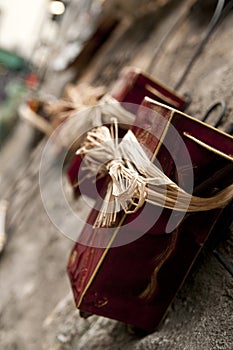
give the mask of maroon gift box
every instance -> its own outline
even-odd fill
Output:
[[[146,205],[135,214],[129,215],[119,213],[115,230],[110,229],[100,230],[92,228],[94,222],[98,212],[93,209],[89,216],[79,239],[88,245],[76,243],[70,257],[68,265],[68,271],[77,307],[82,311],[115,319],[149,331],[154,331],[163,318],[175,295],[183,283],[189,271],[201,249],[224,209],[217,209],[206,212],[187,214],[181,221],[179,212],[175,218],[177,225],[170,233],[166,233],[166,225],[172,214],[170,210],[151,205]],[[136,120],[137,127],[132,129],[140,143],[148,148],[159,162],[165,174],[177,183],[179,171],[179,186],[189,189],[189,179],[185,166],[189,160],[184,148],[187,148],[191,160],[191,164],[194,174],[194,193],[204,197],[213,195],[230,184],[233,173],[233,138],[195,119],[169,107],[145,98],[143,104],[147,109],[139,108]],[[135,240],[127,244],[119,245],[124,239],[135,237]],[[173,148],[173,155],[170,154],[164,144]],[[173,127],[178,133],[179,137],[173,139]],[[96,248],[100,243],[106,248]],[[100,197],[97,201],[97,209],[101,201]],[[163,124],[158,115],[163,117]],[[152,134],[156,130],[156,137]],[[181,165],[178,169],[176,164]]]
[[[132,67],[125,67],[122,71],[118,79],[115,83],[112,89],[111,94],[112,97],[119,101],[140,105],[145,97],[146,96],[154,100],[175,108],[182,111],[185,109],[186,103],[186,99],[158,81],[149,76],[138,68]],[[132,110],[136,113],[138,110]]]
[[[146,96],[147,96],[157,101],[170,105],[170,106],[183,111],[186,104],[185,98],[148,76],[139,69],[134,67],[125,67],[122,71],[118,79],[113,86],[110,95],[118,101],[126,104],[123,105],[133,113],[136,113],[138,107]],[[70,182],[73,186],[77,181],[77,174],[79,173],[82,160],[82,156],[78,155],[74,157],[69,166],[67,172]],[[92,198],[96,198],[94,187],[100,189],[103,185],[104,180],[101,179],[94,184],[89,180],[82,182],[82,192]],[[75,188],[76,195],[79,195],[79,189]],[[85,176],[85,172],[79,174],[81,178]]]

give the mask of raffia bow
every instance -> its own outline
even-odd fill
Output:
[[[170,179],[155,165],[151,162],[135,136],[130,129],[120,142],[118,140],[118,127],[115,117],[109,130],[106,126],[100,126],[88,132],[85,140],[82,146],[76,153],[85,155],[84,160],[84,164],[93,176],[99,173],[99,177],[109,174],[111,181],[109,181],[105,197],[93,227],[110,227],[115,223],[118,212],[123,209],[126,214],[135,213],[145,202],[145,201],[158,206],[183,212],[193,212],[209,210],[225,206],[233,197],[233,185],[231,185],[217,194],[209,198],[204,198],[193,196],[185,191]]]

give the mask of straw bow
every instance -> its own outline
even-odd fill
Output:
[[[209,198],[204,198],[193,196],[181,188],[164,174],[157,166],[150,161],[144,150],[131,130],[128,131],[119,143],[118,137],[118,129],[117,120],[113,118],[111,127],[100,126],[88,132],[85,141],[75,154],[85,155],[84,160],[85,168],[89,170],[90,174],[94,176],[98,173],[99,177],[109,174],[110,178],[105,196],[100,210],[95,222],[94,227],[110,227],[115,223],[118,211],[123,210],[127,214],[136,212],[146,201],[152,204],[177,211],[188,212],[193,212],[209,210],[225,206],[233,198],[233,185],[229,186],[215,195]]]

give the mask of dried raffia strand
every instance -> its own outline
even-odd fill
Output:
[[[9,203],[5,200],[1,200],[0,203],[0,253],[2,252],[5,246],[7,239],[6,231],[5,229],[6,215],[8,204]]]
[[[82,83],[84,84],[73,85],[71,84],[67,86],[65,93],[65,98],[45,104],[45,110],[52,118],[53,125],[56,126],[65,119],[69,118],[75,115],[79,111],[80,111],[85,107],[93,106],[97,104],[99,100],[104,94],[106,89],[102,86],[98,87],[94,87],[90,85]]]
[[[18,111],[20,118],[21,118],[26,121],[33,125],[34,127],[42,132],[47,135],[51,135],[53,131],[53,129],[50,123],[31,109],[27,103],[23,103],[19,106]]]
[[[135,213],[146,201],[154,205],[160,206],[182,212],[196,212],[209,210],[225,206],[233,198],[233,184],[229,186],[215,195],[209,198],[204,198],[193,196],[185,191],[170,179],[158,168],[151,162],[131,130],[128,131],[119,144],[117,140],[118,130],[117,121],[113,117],[113,124],[110,129],[104,126],[96,128],[88,133],[83,145],[76,153],[85,155],[84,162],[91,173],[95,176],[100,169],[102,175],[109,173],[111,180],[108,185],[106,194],[101,208],[94,224],[94,227],[108,227],[113,225],[116,220],[116,215],[122,208],[126,214]]]
[[[95,107],[84,108],[81,113],[76,113],[64,123],[62,125],[57,136],[60,143],[65,147],[69,147],[72,143],[75,150],[81,144],[80,139],[81,141],[88,131],[105,123],[109,124],[111,120],[112,116],[117,118],[118,122],[122,124],[128,124],[132,125],[135,119],[135,115],[131,113],[121,106],[121,104],[109,95],[105,95],[99,102]]]
[[[46,113],[50,116],[50,121],[47,120],[42,116],[38,114],[31,109],[27,103],[22,103],[19,108],[19,113],[20,117],[30,123],[36,128],[45,134],[49,136],[56,128],[59,125],[67,119],[74,117],[79,112],[85,109],[85,108],[95,106],[99,102],[100,98],[105,94],[106,88],[102,86],[98,87],[94,87],[90,85],[86,84],[82,84],[74,85],[71,84],[66,87],[65,98],[54,101],[48,102],[44,102],[44,109]],[[69,127],[66,133],[67,135],[72,129],[72,124],[68,125]]]

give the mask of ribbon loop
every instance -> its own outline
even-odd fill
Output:
[[[100,126],[88,132],[85,140],[82,146],[76,153],[85,155],[84,160],[85,164],[94,177],[97,173],[101,176],[108,174],[111,180],[108,185],[107,190],[102,206],[95,222],[94,227],[108,227],[113,225],[116,220],[117,213],[123,209],[126,214],[135,213],[147,201],[151,204],[182,212],[194,212],[208,210],[225,206],[233,198],[233,185],[229,186],[211,198],[204,198],[193,196],[185,191],[170,179],[156,166],[150,161],[142,147],[130,129],[119,143],[117,121],[114,117],[110,129],[105,126]]]

